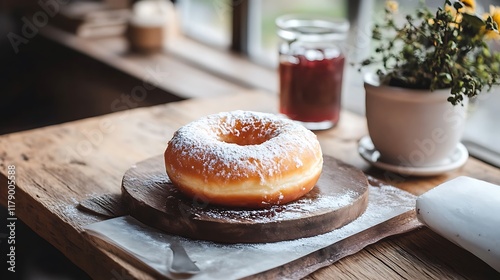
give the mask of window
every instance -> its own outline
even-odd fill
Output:
[[[337,18],[343,18],[347,17],[348,4],[360,1],[336,0],[274,0],[270,1],[258,0],[176,0],[181,16],[181,26],[184,33],[188,36],[209,44],[221,47],[229,48],[248,55],[253,60],[261,64],[272,67],[277,66],[277,41],[275,19],[281,15],[295,13],[317,14]]]
[[[229,47],[231,42],[231,24],[233,8],[233,0],[183,0],[177,1],[179,6],[181,21],[181,27],[184,33],[189,36],[197,39],[205,43],[221,47]]]
[[[264,65],[273,66],[277,66],[277,49],[278,39],[276,35],[275,19],[281,15],[290,14],[309,14],[325,16],[333,18],[347,18],[347,0],[310,0],[306,1],[300,0],[275,0],[271,1],[257,0],[250,1],[249,12],[249,28],[248,55],[254,60]]]

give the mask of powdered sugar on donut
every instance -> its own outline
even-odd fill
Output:
[[[175,163],[171,167],[189,168],[206,182],[214,178],[227,182],[244,178],[253,178],[258,176],[261,185],[266,185],[266,178],[277,177],[291,168],[298,169],[302,167],[303,163],[300,156],[304,154],[316,154],[319,144],[314,134],[299,124],[276,115],[249,111],[231,111],[207,116],[184,126],[177,131],[168,146],[177,151],[178,158],[172,159]],[[198,162],[202,162],[202,166],[193,164],[193,158]]]

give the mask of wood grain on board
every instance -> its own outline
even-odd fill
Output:
[[[256,209],[229,208],[212,205],[198,198],[191,199],[181,194],[170,181],[165,171],[163,154],[138,163],[126,172],[122,184],[122,190],[124,205],[128,207],[131,215],[144,223],[170,233],[194,239],[199,239],[227,243],[256,243],[289,240],[318,235],[340,227],[354,220],[364,212],[368,204],[368,182],[362,171],[339,161],[329,156],[325,156],[324,161],[323,171],[315,187],[307,194],[296,201],[283,205],[275,205],[268,208]]]

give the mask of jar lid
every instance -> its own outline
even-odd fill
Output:
[[[318,41],[332,40],[333,41],[340,41],[345,39],[349,30],[349,22],[345,19],[336,19],[327,17],[311,15],[295,15],[287,15],[281,16],[276,19],[276,24],[278,28],[278,36],[289,41],[295,40]]]

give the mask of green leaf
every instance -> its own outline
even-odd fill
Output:
[[[491,57],[491,54],[489,48],[483,48],[483,55],[487,57]]]
[[[438,75],[442,80],[445,84],[448,84],[452,82],[452,76],[448,73],[443,72]]]
[[[479,28],[485,25],[485,23],[479,16],[471,14],[464,13],[463,16],[463,21],[468,23],[475,27]]]
[[[449,49],[453,50],[457,48],[457,45],[455,41],[449,41],[448,46]]]
[[[372,59],[367,59],[363,60],[361,64],[363,66],[365,66],[369,65],[373,63]]]

